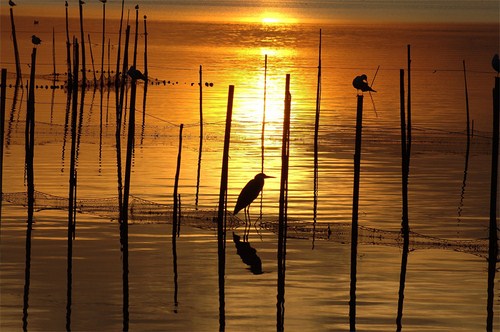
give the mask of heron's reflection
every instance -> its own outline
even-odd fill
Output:
[[[262,267],[262,263],[260,258],[257,254],[257,250],[252,247],[249,242],[240,240],[241,238],[240,236],[233,232],[233,240],[237,249],[237,253],[245,264],[246,264],[250,267],[250,271],[254,274],[263,274]]]

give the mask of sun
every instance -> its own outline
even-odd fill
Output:
[[[297,23],[297,19],[294,18],[290,16],[280,12],[272,12],[266,11],[260,15],[260,20],[262,24],[290,24]]]
[[[281,23],[281,20],[279,18],[275,17],[268,17],[266,16],[261,18],[261,22],[264,24],[274,24]]]

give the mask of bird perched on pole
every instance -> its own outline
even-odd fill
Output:
[[[263,173],[258,173],[253,179],[249,181],[241,191],[238,197],[236,205],[233,214],[235,215],[244,208],[245,216],[245,226],[247,226],[250,220],[249,208],[251,203],[257,198],[259,194],[262,190],[264,185],[264,179],[269,178],[274,178],[273,176],[269,176]]]
[[[500,73],[500,62],[499,55],[497,54],[495,54],[492,59],[492,65],[493,69],[498,73],[496,74]]]
[[[11,0],[9,0],[9,6],[14,7],[12,6],[16,6],[16,4]]]
[[[35,35],[32,35],[32,43],[35,45],[39,45],[41,43],[41,39]]]
[[[361,74],[363,75],[357,76],[355,77],[352,83],[353,87],[357,89],[358,91],[365,92],[377,92],[369,86],[367,80],[367,75],[365,74]]]
[[[147,79],[145,75],[139,70],[137,69],[133,66],[131,66],[127,72],[128,75],[132,78],[138,80],[142,80],[147,81]]]

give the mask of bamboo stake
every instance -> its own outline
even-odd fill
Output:
[[[120,66],[121,46],[122,26],[123,22],[124,4],[124,0],[122,0],[121,10],[121,14],[120,23],[118,44],[117,57],[116,65],[115,82],[117,89],[120,81],[120,76],[119,74],[120,70]],[[118,100],[118,95],[117,98]]]
[[[84,31],[83,22],[83,1],[79,1],[79,10],[80,24],[81,44],[81,51],[82,57],[81,55],[82,65],[82,85],[85,86],[87,85],[86,74],[85,53]]]
[[[73,83],[72,80],[71,70],[72,72],[71,63],[71,52],[70,48],[71,46],[69,34],[68,10],[68,4],[66,0],[65,5],[65,18],[66,38],[66,52],[67,72],[67,85],[68,89],[71,89]]]
[[[405,97],[404,84],[404,70],[400,69],[400,112],[401,134],[401,147],[402,169],[402,223],[403,249],[400,276],[398,307],[397,320],[396,318],[397,327],[397,331],[402,331],[402,321],[403,311],[404,295],[408,255],[409,249],[409,231],[410,233],[408,215],[408,183],[409,167],[408,163],[409,159],[408,153],[409,155],[407,140],[407,130],[405,120],[406,115],[405,110],[404,95]]]
[[[96,87],[97,78],[96,77],[96,73],[94,65],[94,61],[92,47],[90,35],[89,33],[88,35],[89,49],[91,57],[91,61],[92,67],[93,76],[94,88]]]
[[[199,107],[200,127],[199,150],[198,158],[197,181],[195,201],[195,205],[196,209],[198,208],[199,192],[201,172],[202,151],[203,145],[203,87],[202,79],[203,75],[202,70],[202,65],[200,65],[199,70]]]
[[[106,12],[106,1],[102,1],[103,5],[103,11],[102,30],[102,40],[101,59],[101,68],[100,85],[101,89],[103,88],[104,84],[104,64],[105,44],[105,32]]]
[[[218,207],[217,232],[218,254],[218,274],[219,296],[219,331],[225,331],[225,265],[226,231],[226,210],[227,203],[226,198],[227,194],[228,172],[229,150],[232,118],[234,91],[234,86],[230,84],[228,94],[226,120],[223,153],[220,188]]]
[[[468,143],[470,140],[471,133],[470,126],[470,117],[469,106],[468,87],[467,83],[466,64],[464,59],[463,62],[464,82],[465,95],[466,107],[466,121],[467,139]]]
[[[268,68],[267,61],[267,54],[265,54],[264,73],[264,80],[263,103],[263,115],[262,119],[261,140],[261,172],[264,173],[265,146],[265,129],[266,115],[267,93],[267,66]],[[263,189],[260,196],[260,220],[262,220],[263,214]]]
[[[178,305],[178,301],[177,297],[178,293],[178,282],[177,259],[176,240],[177,236],[178,224],[178,187],[180,172],[181,165],[182,145],[182,138],[183,124],[180,125],[179,140],[179,144],[177,161],[177,165],[174,184],[173,201],[173,212],[172,235],[172,246],[173,260],[174,282],[174,306],[177,307]]]
[[[357,95],[357,100],[356,135],[354,161],[354,174],[353,197],[352,222],[351,243],[351,261],[350,284],[350,299],[349,304],[350,308],[349,312],[350,330],[355,332],[356,316],[356,292],[357,270],[357,253],[358,231],[358,219],[359,197],[360,168],[361,160],[362,128],[363,96],[364,95]]]
[[[282,163],[280,185],[279,218],[278,237],[278,248],[277,252],[278,266],[277,295],[277,331],[284,331],[284,317],[285,309],[284,305],[285,301],[285,282],[286,260],[286,248],[287,226],[288,184],[289,151],[290,129],[291,105],[290,82],[290,74],[286,75],[285,97],[284,118],[283,127],[282,150]]]
[[[73,237],[75,233],[74,227],[73,210],[76,210],[75,202],[76,182],[76,172],[75,168],[76,164],[76,143],[77,119],[78,85],[74,84],[71,92],[72,96],[71,129],[71,149],[69,183],[69,198],[68,219],[67,242],[67,293],[66,316],[66,330],[71,331],[71,325],[72,287],[72,267]],[[76,82],[78,81],[79,57],[79,48],[78,41],[75,37],[73,41],[73,47],[74,65],[73,76]]]
[[[148,40],[147,25],[146,20],[147,22],[147,17],[148,16],[144,15],[144,48],[145,46],[144,53],[144,75],[146,78],[145,84],[147,87],[148,79],[148,56],[147,58],[148,50]]]
[[[410,163],[409,157],[410,159],[411,149],[412,133],[412,129],[411,102],[411,50],[411,46],[409,43],[407,46],[407,58],[408,74],[408,78],[407,82],[408,86],[407,105],[407,153],[408,162],[407,160],[408,168]]]
[[[5,124],[6,102],[6,87],[7,69],[3,68],[1,70],[1,75],[0,98],[0,235],[1,233],[2,208],[3,192],[3,159],[4,151],[3,151],[5,132]]]
[[[496,265],[498,258],[498,238],[497,209],[498,171],[498,166],[499,144],[500,137],[499,133],[500,127],[500,77],[496,76],[495,79],[495,86],[493,92],[493,122],[491,175],[490,198],[489,242],[488,263],[488,287],[487,310],[487,331],[493,331],[494,311],[493,313],[494,303],[495,277],[496,269]]]
[[[320,28],[319,35],[319,41],[318,64],[317,86],[316,101],[315,126],[314,141],[314,169],[313,192],[313,232],[312,249],[314,249],[315,243],[315,238],[317,218],[318,192],[318,183],[319,167],[318,163],[319,143],[318,144],[319,132],[320,106],[321,100],[321,63],[322,41],[322,32]]]
[[[10,10],[11,30],[14,49],[15,60],[16,64],[16,86],[20,84],[22,79],[22,77],[20,61],[19,53],[17,41],[16,32],[14,20],[13,8],[11,6]]]
[[[34,91],[35,87],[35,76],[36,56],[37,50],[34,46],[32,53],[31,70],[27,106],[25,139],[26,161],[27,191],[28,207],[27,213],[28,211],[26,238],[26,249],[25,253],[26,257],[25,264],[25,280],[23,300],[23,330],[27,332],[28,322],[28,315],[29,299],[30,283],[31,261],[31,241],[33,225],[34,205],[34,164],[34,141],[35,119],[35,95]]]

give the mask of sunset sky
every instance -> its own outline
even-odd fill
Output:
[[[500,3],[496,0],[359,0],[288,0],[282,1],[268,0],[154,0],[132,1],[128,0],[124,3],[129,9],[139,3],[142,12],[148,13],[151,19],[160,20],[190,20],[227,21],[236,22],[241,21],[290,23],[297,22],[346,21],[373,21],[384,22],[388,21],[419,22],[487,22],[494,23],[499,22],[500,12]],[[40,2],[31,0],[17,0],[16,10],[18,15],[22,10],[24,14],[46,16],[55,12],[45,10],[40,15],[40,6],[58,5],[64,13],[64,0],[53,0]],[[102,4],[97,0],[87,0],[84,8],[86,13],[99,15]],[[119,9],[121,5],[121,0],[108,0],[107,6],[111,17],[118,13],[118,10],[113,13],[113,9]],[[70,15],[74,16],[78,15],[78,0],[70,0]],[[8,10],[7,0],[2,0],[2,14],[7,14]]]

